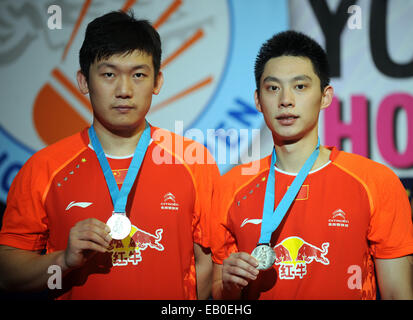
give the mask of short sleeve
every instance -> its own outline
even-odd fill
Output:
[[[386,168],[378,175],[376,175],[376,182],[372,190],[373,202],[374,206],[369,227],[368,238],[372,255],[377,258],[395,258],[404,256],[413,253],[413,235],[412,218],[410,205],[406,191],[398,177],[389,169]]]
[[[194,213],[192,221],[193,237],[195,243],[197,243],[206,248],[210,248],[210,227],[212,204],[212,198],[214,181],[220,176],[219,170],[215,162],[207,149],[205,147],[206,159],[205,163],[197,164],[193,166],[194,181],[196,190],[196,198],[194,208]]]
[[[231,231],[230,218],[231,205],[233,201],[233,195],[232,188],[226,184],[226,176],[225,175],[217,179],[214,185],[212,212],[213,216],[211,220],[211,244],[212,258],[215,263],[220,264],[232,253],[238,251],[236,240]]]
[[[42,197],[45,184],[45,180],[41,173],[43,172],[40,168],[41,166],[35,158],[31,157],[20,170],[13,181],[9,191],[0,234],[0,244],[21,249],[37,251],[45,248],[48,234],[48,229],[47,216],[42,201]]]

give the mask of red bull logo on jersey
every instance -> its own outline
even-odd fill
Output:
[[[293,279],[297,278],[303,279],[307,274],[307,265],[314,262],[326,265],[330,263],[327,257],[329,245],[329,242],[322,243],[320,248],[303,240],[302,238],[294,236],[285,239],[275,246],[274,249],[276,256],[275,264],[278,268],[278,275],[280,279]]]
[[[158,251],[163,251],[165,247],[161,244],[163,229],[160,228],[155,231],[155,234],[152,234],[146,231],[140,229],[133,225],[129,236],[124,239],[120,240],[112,240],[111,244],[108,250],[112,253],[112,266],[125,266],[130,264],[134,265],[138,265],[143,259],[142,252],[149,248],[154,249]]]

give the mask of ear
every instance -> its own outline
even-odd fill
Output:
[[[262,113],[262,109],[261,107],[259,95],[257,90],[256,89],[254,93],[254,97],[255,105],[257,110]]]
[[[324,88],[323,93],[321,100],[321,109],[324,109],[328,107],[331,103],[333,99],[334,95],[334,90],[332,86],[330,85],[329,85]]]
[[[160,70],[159,73],[158,73],[154,89],[153,90],[153,94],[158,95],[160,91],[164,81],[163,73]]]
[[[89,90],[87,81],[85,75],[80,71],[82,70],[78,70],[77,73],[77,78],[78,86],[80,90],[81,93],[84,94],[84,95],[89,93]]]

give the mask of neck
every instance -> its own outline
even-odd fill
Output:
[[[145,120],[135,128],[131,130],[112,130],[107,128],[97,121],[94,121],[93,125],[97,136],[100,142],[105,153],[106,154],[119,157],[122,157],[130,155],[134,153],[137,145],[142,134],[145,128]]]
[[[276,155],[277,155],[276,166],[282,170],[291,173],[298,173],[306,161],[315,149],[317,144],[318,136],[301,139],[297,141],[291,142],[280,141],[274,138],[274,143]],[[331,151],[326,148],[320,146],[320,153],[311,170],[312,171],[317,169],[326,164],[329,160],[330,155]]]

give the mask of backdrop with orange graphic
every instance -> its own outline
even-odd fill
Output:
[[[162,69],[165,77],[165,83],[159,95],[154,97],[148,120],[153,124],[189,136],[208,146],[208,130],[225,129],[228,135],[215,135],[211,138],[220,140],[228,151],[223,161],[218,163],[222,174],[238,162],[240,155],[250,153],[253,146],[259,146],[259,151],[252,154],[251,160],[269,154],[272,144],[271,136],[254,104],[253,95],[255,88],[253,72],[255,58],[261,44],[276,32],[288,29],[301,31],[316,39],[326,50],[330,61],[335,97],[332,105],[321,114],[320,137],[324,144],[337,146],[347,151],[358,153],[391,167],[402,180],[410,197],[413,193],[413,44],[410,38],[413,31],[413,1],[397,0],[270,0],[250,1],[228,0],[38,0],[2,0],[0,4],[0,69],[2,75],[0,121],[0,203],[4,204],[13,178],[24,163],[34,152],[89,125],[92,119],[92,110],[88,97],[80,93],[74,80],[78,67],[78,54],[87,24],[92,19],[112,10],[133,10],[136,17],[148,19],[160,33],[163,45]],[[199,129],[204,135],[190,136],[191,128]],[[228,139],[230,128],[235,128],[235,139]],[[246,129],[248,133],[246,139],[239,134],[240,129]],[[184,125],[177,128],[176,119]]]

